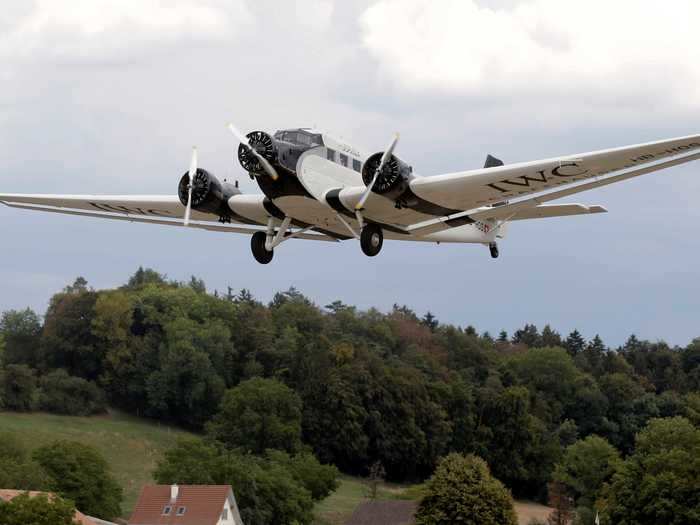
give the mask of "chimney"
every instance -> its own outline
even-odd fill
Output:
[[[179,488],[177,484],[172,484],[170,490],[171,498],[171,502],[175,502],[178,496],[179,492]]]

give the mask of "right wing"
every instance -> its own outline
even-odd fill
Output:
[[[135,195],[131,196],[118,195],[110,196],[80,195],[0,194],[0,202],[12,208],[70,215],[151,224],[184,227],[183,218],[185,209],[176,196]],[[267,213],[264,208],[264,197],[256,195],[238,195],[233,198],[236,202],[236,211],[232,211],[231,222],[250,226],[248,227],[232,224],[220,224],[215,215],[193,211],[189,228],[221,232],[251,234],[257,231],[266,231],[262,227],[267,221]],[[296,232],[293,237],[302,239],[332,241],[337,240],[322,233],[304,233]]]

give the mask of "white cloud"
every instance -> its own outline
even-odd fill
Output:
[[[663,3],[645,0],[522,0],[497,9],[473,0],[380,0],[366,10],[361,18],[363,44],[385,74],[401,88],[411,92],[431,91],[469,95],[494,95],[509,96],[516,93],[541,94],[548,97],[560,93],[568,97],[578,94],[590,99],[625,105],[627,96],[638,101],[652,96],[665,98],[658,103],[700,107],[700,48],[696,29],[700,20],[700,3],[695,0],[677,0]]]
[[[13,14],[6,13],[0,25],[4,30],[0,38],[0,57],[23,60],[45,58],[69,61],[90,61],[132,59],[164,46],[183,40],[206,41],[227,38],[241,27],[251,22],[252,18],[243,0],[198,2],[193,0],[73,0],[66,2],[51,0],[36,0],[32,7]]]
[[[323,31],[329,28],[333,14],[334,6],[332,1],[328,0],[296,0],[296,14],[299,24],[303,27],[318,31]]]

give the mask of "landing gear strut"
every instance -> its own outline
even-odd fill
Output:
[[[253,233],[251,240],[251,247],[254,258],[261,264],[267,264],[272,261],[274,253],[273,249],[269,250],[266,247],[267,236],[265,232],[261,231]]]
[[[376,256],[381,250],[383,243],[383,233],[381,228],[375,224],[369,223],[363,226],[360,236],[360,242],[363,253],[370,257]]]
[[[496,242],[493,242],[489,243],[489,248],[491,256],[491,257],[495,259],[499,257],[499,251],[498,246]]]

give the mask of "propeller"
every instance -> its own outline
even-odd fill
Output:
[[[190,166],[188,174],[189,176],[188,192],[188,196],[184,219],[184,226],[189,226],[190,219],[191,213],[192,195],[194,184],[194,180],[197,173],[197,166],[198,162],[197,155],[197,148],[193,146],[193,148]]]
[[[362,210],[366,201],[370,194],[377,180],[385,165],[391,157],[399,139],[399,133],[396,133],[389,146],[384,152],[382,156],[379,164],[370,183],[354,208],[357,210]]]
[[[251,152],[260,162],[264,170],[275,182],[279,177],[278,173],[265,157],[262,156],[250,143],[249,139],[231,123],[227,126],[234,136],[238,139],[240,143],[247,147]]]

